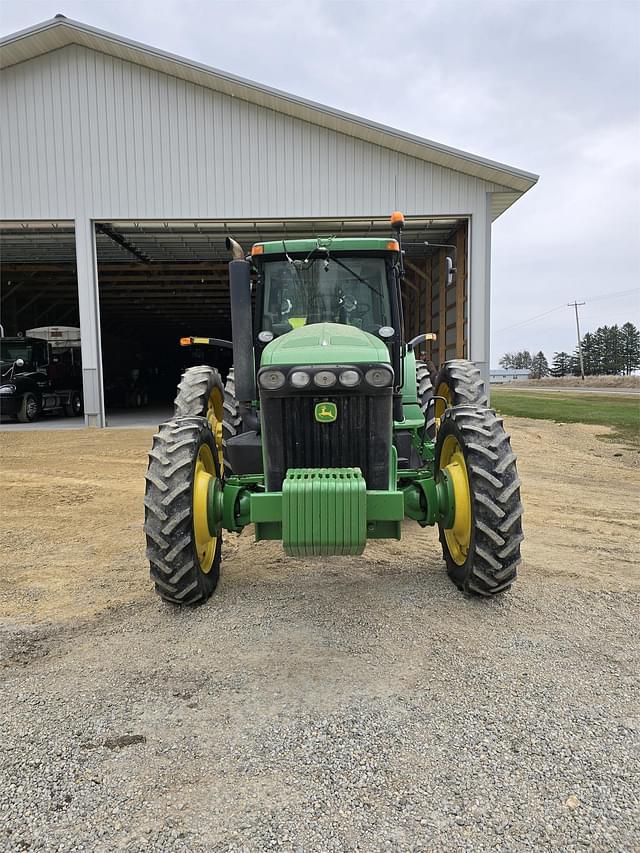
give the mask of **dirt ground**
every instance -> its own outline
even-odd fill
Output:
[[[639,740],[637,627],[640,610],[640,454],[596,438],[605,428],[509,418],[506,424],[517,452],[525,507],[523,561],[518,582],[508,594],[490,602],[466,599],[446,580],[435,530],[406,524],[402,542],[375,542],[362,557],[319,562],[286,560],[278,543],[254,543],[249,530],[224,542],[221,585],[206,606],[184,611],[160,602],[149,583],[142,532],[144,477],[151,430],[0,432],[1,506],[0,535],[0,850],[139,851],[324,850],[634,850],[640,836],[638,790],[631,768]]]
[[[133,429],[94,432],[87,430],[0,434],[2,485],[2,517],[0,523],[0,616],[18,623],[62,622],[92,615],[117,604],[145,600],[152,594],[144,556],[143,513],[144,475],[152,431]],[[612,589],[640,585],[640,537],[639,514],[640,454],[595,439],[605,427],[511,419],[508,425],[517,455],[525,510],[524,572],[556,577],[564,582]],[[300,572],[300,562],[285,559],[279,543],[254,543],[249,529],[240,536],[228,535],[223,558],[221,596],[226,585],[271,580]],[[436,532],[407,522],[402,542],[375,542],[360,560],[352,561],[353,571],[366,573],[368,564],[389,564],[399,557],[411,562],[439,556]]]

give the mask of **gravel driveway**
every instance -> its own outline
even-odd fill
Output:
[[[444,576],[434,531],[408,527],[403,542],[376,544],[361,560],[287,561],[276,543],[253,543],[247,534],[226,543],[222,583],[207,606],[181,611],[159,602],[146,579],[140,524],[146,431],[78,432],[66,459],[61,456],[71,433],[42,435],[11,433],[2,439],[4,494],[0,589],[1,625],[0,850],[129,851],[557,850],[637,851],[640,836],[638,766],[638,535],[632,500],[638,481],[637,456],[596,440],[590,428],[518,421],[511,425],[525,486],[527,547],[520,580],[510,593],[493,602],[464,599]],[[536,436],[546,448],[554,441],[570,454],[563,488],[553,479],[554,453],[540,454]],[[45,520],[36,530],[24,510],[38,499]],[[608,472],[611,494],[593,494],[593,481]],[[589,501],[603,507],[597,519]],[[43,478],[45,449],[51,462]]]

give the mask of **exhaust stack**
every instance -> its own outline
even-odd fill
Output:
[[[231,251],[234,260],[244,260],[245,255],[243,250],[240,244],[235,240],[231,237],[227,236],[225,240],[225,245],[227,249]]]
[[[253,342],[250,264],[243,259],[234,259],[229,264],[230,304],[231,309],[233,353],[236,395],[245,428],[255,429],[250,406],[256,395],[255,362]]]

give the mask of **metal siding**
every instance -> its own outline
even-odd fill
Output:
[[[2,219],[76,218],[79,214],[97,218],[234,218],[306,216],[380,216],[397,204],[408,214],[451,215],[472,213],[484,205],[485,193],[501,187],[355,138],[75,45],[4,70],[1,83],[4,120],[0,128],[3,174]]]
[[[519,194],[528,190],[538,180],[535,175],[455,149],[349,114],[256,83],[123,38],[68,19],[52,19],[27,30],[0,39],[0,66],[4,68],[54,51],[66,45],[74,44],[148,68],[276,111],[366,141],[399,150],[408,155],[490,181],[502,183]]]
[[[396,206],[415,216],[472,216],[470,291],[471,302],[470,347],[472,359],[488,364],[488,233],[487,199],[504,187],[213,90],[79,45],[71,45],[4,70],[0,79],[0,92],[3,120],[0,124],[0,153],[2,168],[0,220],[75,220],[80,307],[88,421],[102,423],[100,345],[95,261],[90,220],[315,218],[384,217]]]

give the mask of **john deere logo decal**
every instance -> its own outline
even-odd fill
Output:
[[[325,422],[327,423],[336,421],[337,417],[337,407],[335,403],[331,402],[316,403],[315,410],[315,417],[317,421],[321,423]]]

